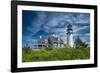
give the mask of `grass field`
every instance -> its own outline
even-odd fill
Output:
[[[58,60],[56,61],[61,60],[72,60],[85,59],[89,59],[90,57],[90,49],[88,48],[79,49],[75,48],[63,48],[55,49],[55,48],[51,50],[40,49],[42,50],[31,50],[31,52],[29,53],[23,53],[22,57],[22,61],[25,62],[30,62],[45,61],[55,61]]]

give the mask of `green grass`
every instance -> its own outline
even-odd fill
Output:
[[[43,61],[54,61],[58,60],[56,61],[61,60],[72,60],[85,59],[89,59],[90,57],[90,49],[88,48],[79,49],[75,48],[63,48],[55,49],[55,48],[51,50],[40,49],[42,50],[34,50],[36,51],[33,50],[29,53],[23,53],[22,57],[22,61],[25,62],[30,62]]]

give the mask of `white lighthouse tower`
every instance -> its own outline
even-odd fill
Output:
[[[67,27],[67,47],[73,47],[73,32],[72,25],[70,23]]]

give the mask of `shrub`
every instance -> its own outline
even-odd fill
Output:
[[[53,46],[49,45],[45,47],[46,48],[44,49],[49,51],[53,49]]]
[[[31,51],[31,49],[29,45],[27,43],[25,47],[24,45],[24,48],[22,48],[23,51],[21,52],[26,53],[30,53]]]

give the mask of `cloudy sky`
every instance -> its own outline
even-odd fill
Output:
[[[23,26],[22,31],[22,43],[23,47],[27,42],[32,48],[33,46],[33,45],[37,43],[37,41],[41,35],[43,38],[47,38],[47,36],[51,35],[55,35],[55,34],[59,37],[64,40],[65,44],[67,42],[66,40],[67,36],[66,34],[67,30],[67,26],[68,24],[72,24],[73,26],[73,35],[74,41],[76,37],[79,36],[80,36],[81,39],[85,42],[89,43],[90,41],[90,14],[88,13],[78,13],[72,12],[74,13],[68,12],[56,12],[40,11],[33,11],[23,10],[22,13],[22,28]]]

